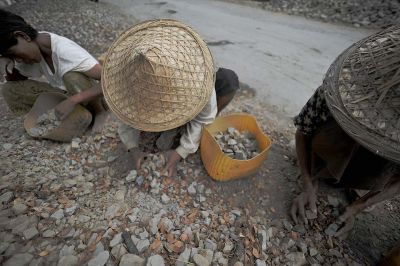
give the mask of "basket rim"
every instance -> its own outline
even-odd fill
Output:
[[[397,27],[391,27],[389,28],[367,37],[355,43],[340,54],[330,66],[325,77],[324,82],[327,88],[324,93],[327,105],[333,117],[345,132],[358,143],[370,151],[378,155],[396,163],[400,163],[400,149],[395,147],[400,145],[400,143],[395,141],[380,133],[373,130],[365,125],[358,119],[349,113],[343,102],[342,96],[339,92],[339,82],[344,70],[343,65],[355,51],[377,34],[381,34],[385,31],[391,32],[390,30]],[[355,128],[364,133],[362,134],[353,131],[350,127]],[[379,137],[380,141],[375,140]],[[398,145],[389,145],[393,143]]]

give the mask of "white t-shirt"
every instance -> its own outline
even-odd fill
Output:
[[[16,63],[15,68],[23,75],[29,78],[38,78],[44,75],[52,86],[60,88],[65,90],[63,79],[64,74],[70,71],[85,72],[94,67],[98,62],[94,57],[89,54],[86,50],[71,40],[53,33],[45,32],[39,32],[42,33],[48,33],[51,39],[52,59],[55,71],[54,75],[43,57],[40,63],[30,64],[20,63]]]

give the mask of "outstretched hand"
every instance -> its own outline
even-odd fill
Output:
[[[141,165],[141,164],[147,155],[147,154],[142,151],[138,148],[133,148],[130,152],[132,156],[135,170],[139,170]]]
[[[176,173],[177,169],[177,164],[181,159],[182,157],[174,150],[170,150],[166,152],[166,165],[164,169],[163,168],[163,173],[166,173],[168,178],[169,178],[173,177]]]
[[[345,212],[337,218],[337,219],[336,223],[340,226],[341,226],[337,232],[336,231],[335,237],[336,237],[342,240],[348,237],[350,233],[354,226],[356,213],[351,207],[347,207]]]
[[[0,82],[4,82],[6,80],[5,78],[7,75],[12,73],[14,68],[14,61],[6,57],[0,57]]]
[[[64,120],[74,109],[76,105],[76,103],[69,98],[67,98],[67,99],[58,104],[55,108],[55,113],[56,117],[60,120]]]
[[[310,210],[316,214],[317,212],[316,199],[316,195],[315,190],[312,185],[308,185],[305,190],[305,191],[298,195],[294,200],[291,209],[291,216],[294,222],[297,224],[299,223],[299,217],[301,223],[308,224],[308,221],[305,212],[305,208],[308,206]]]

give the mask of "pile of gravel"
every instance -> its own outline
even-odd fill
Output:
[[[253,158],[259,154],[259,150],[257,141],[254,135],[247,131],[241,132],[237,130],[237,129],[233,127],[229,127],[226,132],[220,132],[214,136],[218,144],[223,152],[228,156],[235,159],[240,160],[247,160]]]
[[[336,22],[353,24],[356,28],[360,26],[374,28],[383,28],[400,22],[400,2],[395,0],[255,0],[262,3],[262,7],[268,10],[303,16],[315,19],[320,19],[329,22]]]
[[[38,117],[36,126],[30,129],[30,131],[31,135],[39,137],[39,136],[43,136],[47,134],[51,131],[58,127],[61,123],[61,121],[56,117],[55,110],[51,109]]]
[[[95,56],[98,56],[105,52],[111,44],[122,31],[137,23],[137,21],[132,17],[124,15],[117,7],[101,2],[97,3],[86,0],[67,1],[55,0],[13,0],[17,3],[5,8],[9,11],[18,14],[39,31],[48,31],[68,38],[76,42]]]

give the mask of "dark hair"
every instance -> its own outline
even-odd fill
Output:
[[[16,38],[13,33],[16,31],[21,31],[28,35],[31,39],[35,39],[38,35],[38,31],[29,25],[22,17],[7,11],[3,9],[0,9],[0,55],[4,55],[10,47],[17,44],[18,42]]]

